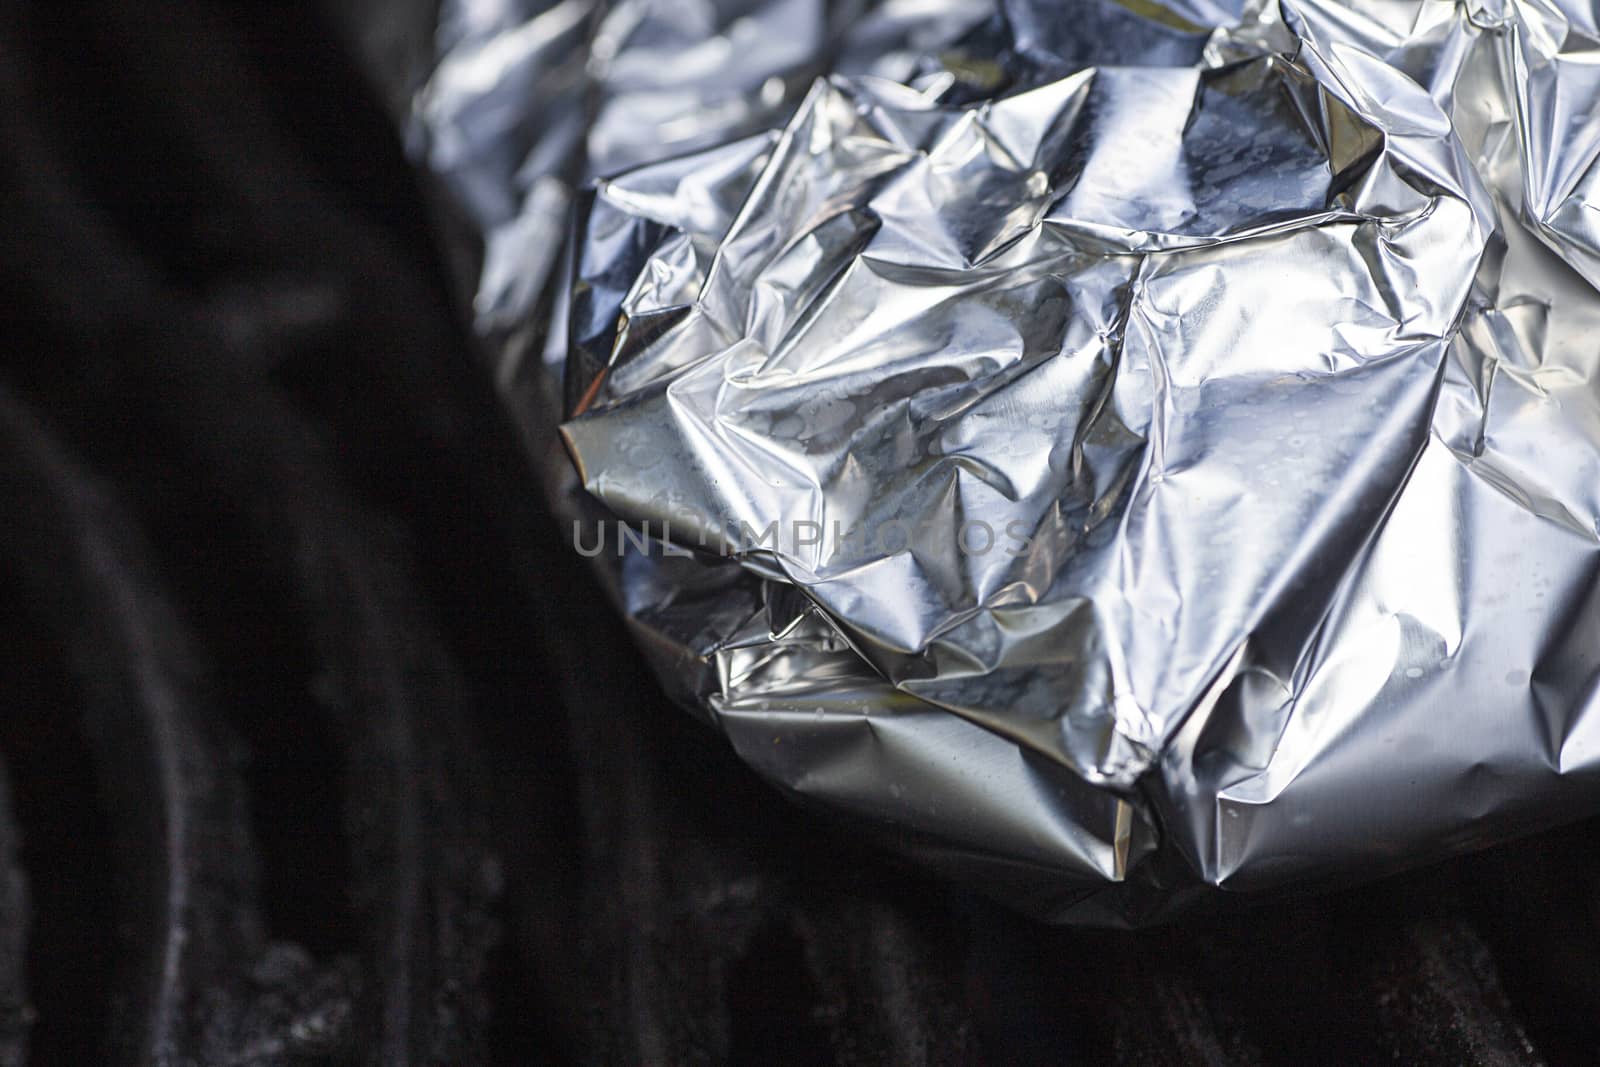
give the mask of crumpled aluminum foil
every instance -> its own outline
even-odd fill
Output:
[[[593,555],[670,689],[720,728],[747,762],[783,788],[881,828],[894,845],[1046,919],[1080,922],[1146,922],[1207,894],[1367,878],[1599,809],[1600,549],[1600,64],[1596,13],[1569,0],[1117,3],[1095,0],[830,5],[808,0],[699,4],[686,19],[648,2],[598,12],[566,2],[443,37],[442,64],[418,97],[415,145],[472,205],[487,237],[478,322],[507,354],[502,372],[536,442],[560,434],[594,503],[566,496],[579,549]],[[582,190],[564,279],[550,289],[555,204]],[[581,8],[592,44],[586,65],[541,25],[576,26]],[[527,329],[551,314],[559,325],[534,361]],[[601,524],[609,513],[655,533],[648,545]]]

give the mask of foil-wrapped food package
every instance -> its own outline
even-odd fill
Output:
[[[553,453],[552,490],[670,690],[720,729],[747,763],[788,792],[860,820],[897,848],[1050,921],[1124,923],[1157,919],[1209,895],[1365,879],[1600,809],[1600,382],[1600,31],[1595,10],[1570,0],[892,1],[712,0],[696,3],[447,4],[436,71],[417,94],[411,142],[482,228],[485,252],[476,313],[532,441]]]

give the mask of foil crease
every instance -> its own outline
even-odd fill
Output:
[[[721,729],[746,762],[784,789],[877,828],[895,846],[1041,917],[1064,922],[1144,922],[1224,891],[1365,879],[1600,809],[1595,684],[1600,672],[1600,393],[1600,178],[1600,34],[1594,10],[1564,0],[1174,3],[767,3],[553,5],[446,5],[437,70],[415,99],[413,151],[452,188],[485,239],[476,315],[536,449],[572,458],[548,463],[551,488],[672,693]],[[652,535],[634,540],[603,524],[613,514]]]

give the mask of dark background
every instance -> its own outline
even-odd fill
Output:
[[[1044,929],[904,868],[757,783],[711,734],[665,703],[578,560],[565,549],[469,336],[435,223],[448,218],[407,169],[394,133],[395,76],[426,47],[427,5],[184,4],[0,5],[0,949],[0,1065],[123,1063],[1152,1063],[1593,1063],[1600,1052],[1600,886],[1593,821],[1395,881],[1134,934]]]

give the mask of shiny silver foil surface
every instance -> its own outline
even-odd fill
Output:
[[[446,9],[438,69],[416,97],[412,144],[464,203],[486,241],[476,314],[535,447],[572,457],[550,467],[580,551],[593,557],[670,690],[716,725],[749,764],[785,790],[861,820],[899,848],[1041,917],[1070,922],[1147,922],[1208,894],[1364,879],[1600,809],[1600,381],[1600,29],[1594,8],[1563,1],[913,2],[463,3]]]

